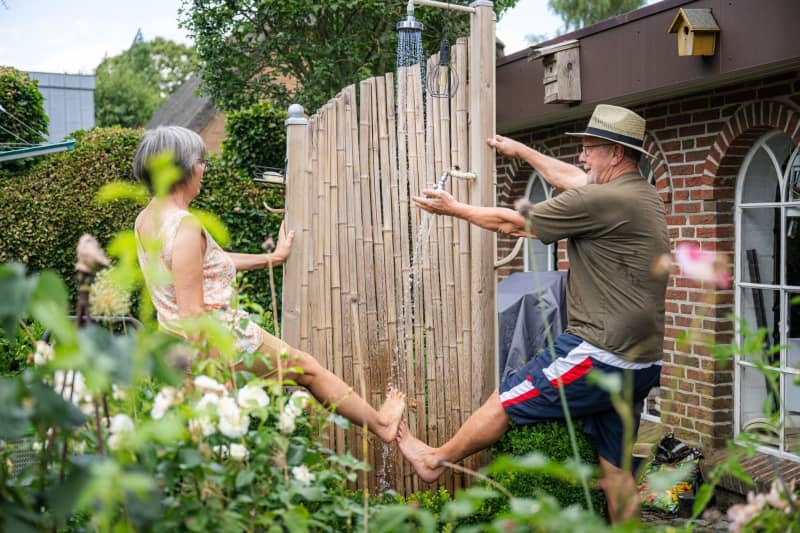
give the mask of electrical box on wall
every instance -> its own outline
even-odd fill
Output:
[[[713,56],[715,52],[715,45],[717,34],[721,31],[709,8],[695,9],[687,9],[680,7],[667,32],[677,34],[678,56]]]
[[[580,57],[580,44],[578,40],[570,40],[550,46],[532,49],[531,59],[541,58],[543,62],[544,74],[543,78],[544,92],[544,103],[568,103],[581,102]]]

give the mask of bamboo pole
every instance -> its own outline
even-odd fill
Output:
[[[471,201],[474,205],[494,206],[496,202],[495,189],[495,152],[485,144],[485,139],[495,134],[495,51],[494,14],[490,2],[475,1],[476,14],[470,17],[470,44],[469,48],[470,76],[470,168],[479,178],[470,183]],[[494,268],[496,253],[496,235],[473,227],[470,232],[471,266],[471,292],[475,297],[472,308],[473,346],[473,398],[482,403],[497,386],[497,343],[496,278]]]
[[[285,228],[286,232],[295,231],[294,253],[288,256],[284,270],[283,291],[282,339],[292,346],[300,346],[301,334],[302,281],[305,261],[304,253],[305,245],[303,230],[306,215],[304,199],[309,185],[307,181],[308,121],[305,117],[302,106],[295,104],[290,106],[285,124],[287,131],[286,205]]]

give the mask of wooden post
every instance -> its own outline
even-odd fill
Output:
[[[283,340],[292,346],[299,347],[301,338],[301,299],[302,275],[305,269],[306,234],[304,230],[309,226],[307,218],[310,214],[307,200],[310,174],[308,167],[308,121],[305,117],[303,107],[297,103],[289,107],[288,118],[285,122],[287,129],[286,207],[285,224],[286,232],[295,231],[295,239],[292,252],[287,259],[286,266],[283,270],[283,310],[281,330]]]
[[[495,152],[485,144],[485,139],[495,134],[495,29],[493,3],[488,0],[476,0],[470,5],[477,10],[471,17],[469,60],[470,68],[470,169],[479,177],[470,185],[471,191],[470,200],[473,205],[492,206],[496,205],[495,180]],[[471,254],[471,293],[475,299],[472,307],[473,355],[476,359],[473,366],[473,399],[483,402],[497,386],[497,355],[496,278],[494,268],[496,253],[496,234],[474,227],[470,229]]]

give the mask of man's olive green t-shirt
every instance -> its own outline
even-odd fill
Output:
[[[563,192],[550,200],[534,205],[530,221],[531,227],[537,238],[547,244],[566,238],[569,263],[567,294],[568,331],[592,344],[618,355],[628,361],[641,363],[661,360],[663,351],[664,311],[667,276],[652,273],[655,259],[670,252],[669,240],[663,203],[653,187],[637,174],[622,174],[606,184],[590,184]]]

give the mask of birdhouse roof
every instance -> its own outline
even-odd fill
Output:
[[[686,9],[680,7],[669,28],[669,33],[676,33],[679,29],[683,20],[685,20],[691,31],[719,31],[720,29],[716,21],[713,16],[710,8]]]

